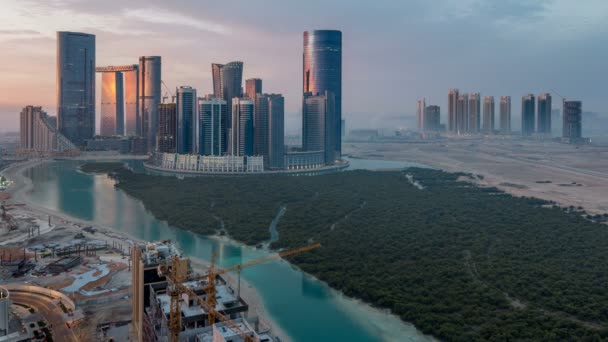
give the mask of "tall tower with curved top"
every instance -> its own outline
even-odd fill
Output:
[[[304,32],[303,38],[303,94],[312,93],[312,95],[323,95],[326,91],[332,93],[335,99],[334,120],[332,131],[333,138],[328,140],[333,142],[337,158],[341,155],[341,92],[342,70],[342,32],[337,30],[315,30]],[[303,117],[303,127],[307,119]],[[303,110],[303,116],[306,115],[306,111]]]

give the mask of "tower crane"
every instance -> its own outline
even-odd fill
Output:
[[[168,99],[168,96],[166,95],[170,94],[173,101],[174,101],[175,97],[175,95],[171,92],[166,84],[162,79],[161,82],[165,89],[165,94],[162,98],[162,102],[164,103],[165,99]]]
[[[321,243],[316,243],[291,250],[285,251],[263,258],[257,259],[244,263],[221,269],[215,267],[215,253],[212,254],[211,263],[208,271],[205,275],[188,280],[194,281],[199,280],[206,280],[207,284],[204,288],[206,295],[206,300],[199,297],[194,290],[182,284],[188,277],[188,266],[189,260],[174,256],[170,265],[160,265],[158,269],[159,275],[165,276],[169,283],[170,305],[170,315],[169,319],[170,339],[171,342],[178,342],[181,329],[181,317],[179,299],[181,293],[186,293],[191,298],[195,299],[199,305],[207,311],[208,315],[208,325],[211,326],[218,320],[224,323],[231,329],[241,335],[245,342],[254,342],[254,340],[250,335],[246,333],[227,316],[220,312],[216,308],[217,302],[215,282],[217,276],[233,271],[237,271],[239,278],[239,285],[238,296],[240,299],[240,273],[242,269],[251,266],[307,251],[321,247]]]

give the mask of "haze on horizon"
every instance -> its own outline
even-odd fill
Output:
[[[26,105],[42,105],[49,114],[55,115],[56,31],[78,31],[96,34],[97,66],[136,64],[140,55],[160,55],[163,59],[162,78],[171,89],[181,85],[194,86],[201,95],[212,92],[211,62],[244,61],[244,78],[262,77],[264,92],[283,93],[286,105],[286,132],[299,128],[301,122],[302,62],[302,31],[316,29],[340,29],[343,33],[343,113],[348,129],[359,127],[386,127],[397,118],[414,118],[416,99],[426,96],[427,104],[441,105],[442,121],[446,116],[447,90],[454,87],[466,92],[479,91],[483,95],[511,95],[513,99],[514,128],[518,126],[520,99],[523,94],[547,92],[552,89],[569,98],[583,101],[584,111],[608,112],[605,96],[605,80],[608,70],[608,25],[604,22],[608,15],[608,3],[604,0],[583,0],[575,2],[567,0],[446,0],[436,1],[412,0],[402,1],[380,0],[355,4],[348,0],[292,2],[271,0],[256,5],[246,5],[240,1],[205,2],[186,0],[172,2],[153,0],[114,1],[40,0],[0,0],[0,42],[4,48],[0,60],[0,131],[18,130],[18,112]]]

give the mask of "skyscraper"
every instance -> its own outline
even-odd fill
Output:
[[[220,156],[226,154],[227,143],[227,139],[226,135],[227,131],[227,105],[226,101],[217,97],[209,96],[205,98],[199,98],[198,102],[199,108],[199,154],[206,155]]]
[[[563,138],[572,141],[576,141],[582,138],[582,101],[567,101],[563,100]]]
[[[314,95],[310,93],[305,93],[303,103],[303,149],[306,151],[323,151],[325,156],[325,163],[329,165],[334,164],[338,157],[335,150],[335,126],[335,96],[330,91],[326,91],[321,95]]]
[[[522,135],[527,136],[532,135],[535,131],[535,98],[533,94],[529,94],[522,97],[522,108],[521,112],[522,122]]]
[[[418,132],[420,132],[424,131],[425,127],[424,126],[424,119],[426,107],[425,98],[422,99],[417,101],[417,109],[416,114],[417,124],[417,128]]]
[[[243,97],[242,87],[243,62],[237,61],[231,62],[224,65],[215,64],[215,68],[219,68],[219,74],[221,77],[221,81],[219,82],[214,81],[214,92],[216,83],[219,83],[222,87],[220,92],[221,96],[229,105],[227,115],[228,120],[227,123],[228,127],[231,127],[232,111],[231,113],[232,108],[230,105],[234,97]],[[215,77],[215,70],[213,70]]]
[[[268,167],[282,169],[284,166],[285,143],[284,142],[284,97],[279,94],[271,94],[269,97],[269,111],[268,120],[269,124],[268,143],[268,152],[269,158]]]
[[[469,103],[468,98],[468,93],[460,93],[457,100],[456,107],[456,132],[459,134],[463,134],[467,132],[468,124],[468,117],[469,111],[468,107]]]
[[[213,63],[212,64],[212,75],[213,89],[213,93],[214,97],[220,98],[224,98],[223,93],[223,64]]]
[[[448,92],[448,131],[452,133],[456,133],[458,131],[456,121],[457,123],[457,105],[459,94],[459,89],[450,89]]]
[[[264,156],[264,164],[272,168],[281,168],[283,164],[284,144],[284,109],[284,99],[282,95],[278,94],[257,94],[255,101],[254,118],[254,151],[255,155]]]
[[[551,134],[551,122],[552,100],[550,93],[545,93],[538,96],[537,113],[537,133],[549,135]]]
[[[430,105],[426,107],[424,117],[423,123],[423,127],[424,131],[438,132],[440,129],[440,107],[436,105]]]
[[[493,96],[484,96],[483,115],[483,130],[485,134],[491,134],[494,132],[495,122],[495,104]]]
[[[57,110],[59,131],[67,138],[78,146],[83,146],[86,139],[92,138],[95,133],[95,36],[90,34],[73,32],[57,32]]]
[[[176,103],[160,103],[158,106],[159,119],[158,123],[157,144],[157,151],[167,153],[176,153],[176,137],[177,107]]]
[[[468,111],[468,116],[466,124],[466,131],[469,133],[479,133],[481,120],[481,97],[479,92],[475,92],[470,94],[469,98]]]
[[[251,99],[255,101],[255,95],[258,94],[262,93],[262,80],[258,78],[250,78],[252,79],[247,79],[245,83],[246,85],[246,96]]]
[[[96,67],[96,72],[102,73],[102,83],[105,78],[111,81],[112,77],[117,78],[117,82],[121,82],[124,90],[124,99],[122,91],[111,91],[107,93],[107,99],[104,99],[104,92],[110,88],[105,87],[105,83],[102,84],[102,103],[107,103],[111,93],[116,93],[115,97],[122,97],[117,102],[117,106],[122,106],[123,110],[123,120],[118,119],[123,125],[122,129],[118,129],[116,134],[127,135],[140,135],[141,131],[139,121],[139,66],[136,64],[132,65],[110,66]],[[107,73],[116,74],[118,75],[106,75]],[[104,111],[102,107],[102,121]]]
[[[147,139],[148,151],[154,150],[156,141],[156,133],[158,129],[158,106],[161,102],[161,56],[142,56],[139,60],[139,74],[140,78],[139,83],[140,92],[139,101],[140,108],[139,112],[141,120],[141,136]]]
[[[511,134],[511,96],[501,96],[500,101],[500,130],[502,134]]]
[[[123,74],[120,72],[103,72],[102,77],[101,106],[100,135],[105,136],[124,135],[124,100],[123,95],[124,91],[123,86]]]
[[[195,140],[197,133],[196,127],[197,123],[196,121],[197,103],[196,90],[188,86],[181,86],[176,91],[176,107],[177,113],[176,142],[176,152],[180,154],[189,154],[196,153],[198,144]]]
[[[254,103],[250,99],[244,98],[232,98],[232,107],[231,150],[231,154],[238,156],[252,156],[254,153],[254,124],[253,120],[254,112]]]
[[[341,31],[333,30],[316,30],[304,32],[303,53],[303,93],[322,94],[327,91],[332,93],[332,102],[336,104],[333,113],[333,120],[335,121],[331,126],[334,131],[331,138],[337,158],[341,157],[341,121],[342,117],[341,113],[342,49],[342,35]]]

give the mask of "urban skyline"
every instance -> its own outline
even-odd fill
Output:
[[[586,110],[606,111],[600,90],[601,76],[592,70],[602,67],[607,52],[601,49],[593,55],[587,55],[585,47],[595,46],[595,39],[605,34],[605,28],[598,19],[606,16],[606,3],[598,2],[593,6],[574,6],[563,1],[531,6],[521,1],[482,7],[469,3],[454,5],[445,1],[431,6],[412,1],[407,12],[403,4],[387,4],[391,10],[375,10],[385,15],[383,24],[389,27],[400,24],[394,34],[366,18],[369,8],[348,9],[357,24],[330,13],[342,4],[331,3],[328,11],[317,15],[300,15],[294,20],[295,13],[309,14],[314,12],[315,6],[293,6],[278,3],[268,15],[272,20],[260,21],[240,15],[232,19],[217,19],[226,14],[234,15],[234,6],[210,6],[217,12],[203,11],[202,6],[194,3],[144,5],[138,10],[121,10],[106,6],[98,8],[78,3],[61,13],[47,2],[27,2],[35,10],[28,19],[18,15],[25,5],[8,0],[1,39],[10,52],[3,57],[4,64],[19,66],[5,72],[12,84],[0,85],[0,91],[6,95],[0,106],[0,122],[5,129],[16,130],[17,124],[11,115],[19,111],[24,103],[24,88],[32,85],[24,80],[36,77],[39,99],[32,104],[41,106],[56,116],[53,89],[56,75],[46,69],[55,62],[46,49],[54,49],[54,32],[61,30],[90,32],[98,37],[97,65],[119,65],[133,63],[130,56],[149,55],[162,55],[167,76],[165,81],[171,89],[182,84],[189,84],[204,94],[212,93],[208,65],[213,62],[242,59],[248,66],[243,78],[263,76],[265,86],[271,89],[285,89],[287,130],[297,130],[300,125],[299,77],[292,77],[301,64],[300,34],[308,28],[333,26],[349,33],[351,41],[345,41],[344,80],[344,112],[349,119],[349,127],[380,126],[381,120],[404,117],[414,119],[413,108],[404,113],[390,98],[405,97],[412,101],[424,95],[429,101],[444,107],[444,85],[459,84],[462,88],[479,90],[483,94],[508,94],[515,98],[521,97],[521,84],[530,84],[525,88],[537,93],[550,88],[584,101]],[[496,43],[489,53],[499,58],[479,59],[480,44],[454,56],[429,55],[425,50],[453,49],[455,42],[446,41],[443,31],[457,23],[463,34],[475,31],[480,40]],[[372,94],[382,106],[372,106],[363,100],[368,91],[360,79],[384,85],[382,93],[372,88]],[[370,53],[385,43],[387,39],[402,41],[393,53],[379,56]],[[189,54],[192,44],[202,41],[209,47],[204,54]],[[535,50],[522,59],[513,51],[523,43]],[[477,62],[478,73],[471,73],[469,68],[449,68],[448,65],[469,65],[472,60]],[[519,29],[499,34],[496,25],[517,25]],[[497,19],[481,24],[485,30],[471,24],[489,15]],[[524,32],[550,32],[542,37],[528,37]],[[248,48],[255,42],[259,47],[243,49],[230,41],[245,43]],[[565,34],[558,28],[565,24],[576,29]],[[519,129],[518,113],[514,112],[514,129]],[[67,14],[74,17],[69,27],[65,27]],[[381,28],[385,37],[377,41],[378,33]],[[280,33],[273,29],[277,24],[283,28]],[[251,40],[252,34],[264,39]],[[410,44],[415,37],[421,44]],[[572,63],[585,58],[586,63]],[[120,25],[107,25],[118,21]],[[533,40],[539,44],[527,44]],[[551,55],[551,63],[546,62]]]

